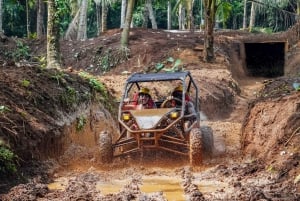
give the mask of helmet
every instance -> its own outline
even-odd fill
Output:
[[[175,86],[174,91],[177,91],[182,92],[183,90],[183,89],[182,85],[180,85],[176,87]]]
[[[141,93],[149,95],[149,89],[145,87],[142,87],[139,91],[139,95]]]

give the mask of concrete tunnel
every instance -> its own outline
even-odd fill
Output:
[[[245,68],[247,76],[260,77],[265,77],[272,78],[282,76],[284,75],[285,58],[286,42],[248,42],[244,43],[245,57]]]

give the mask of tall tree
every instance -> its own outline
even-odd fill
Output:
[[[77,40],[86,40],[87,38],[87,14],[88,4],[88,0],[82,0],[80,9],[79,22],[78,27]]]
[[[0,34],[3,33],[3,16],[2,18],[3,14],[2,16],[3,12],[3,0],[0,0]]]
[[[36,27],[37,34],[37,38],[42,38],[44,35],[44,19],[45,9],[45,5],[43,0],[38,0],[37,9],[37,29]]]
[[[175,6],[175,9],[178,9],[178,21],[179,29],[182,30],[187,29],[192,31],[194,30],[194,26],[193,13],[194,0],[177,0],[177,2]]]
[[[252,2],[251,5],[251,11],[250,18],[249,27],[249,31],[252,32],[253,28],[255,25],[255,18],[256,14],[255,16],[256,12],[256,3]]]
[[[96,5],[96,15],[97,31],[97,36],[99,36],[101,32],[102,28],[101,21],[101,0],[94,0],[94,1]]]
[[[143,21],[142,26],[143,28],[147,28],[148,27],[149,17],[149,11],[147,7],[147,2],[145,2],[143,9]]]
[[[76,0],[70,0],[71,14],[71,15],[73,18],[71,22],[70,22],[66,31],[65,34],[64,38],[67,40],[76,40],[77,38],[78,32],[78,28],[80,13],[81,8],[80,7],[80,2]]]
[[[183,5],[180,0],[179,0],[178,11],[178,20],[179,30],[185,30],[185,9]]]
[[[25,1],[26,7],[26,26],[27,36],[29,39],[30,35],[30,29],[29,14],[29,5],[28,0]]]
[[[94,0],[95,4],[96,4],[96,8],[97,24],[97,30],[99,36],[101,32],[105,32],[107,29],[107,25],[108,7],[115,1],[113,0]],[[100,9],[101,7],[101,11]]]
[[[78,25],[79,21],[80,9],[78,9],[76,14],[70,23],[64,37],[67,40],[75,40],[77,39]]]
[[[297,0],[297,5],[296,14],[299,16],[300,14],[300,0]],[[299,17],[298,17],[298,18],[299,18]]]
[[[127,3],[127,0],[122,0],[121,5],[121,17],[120,15],[121,19],[120,28],[124,28],[125,21],[126,15],[127,6],[126,8]]]
[[[86,40],[87,38],[87,20],[88,2],[90,1],[86,0],[81,0],[77,1],[75,0],[71,0],[71,7],[72,15],[74,16],[71,22],[70,22],[64,38],[70,40],[75,40],[73,39],[80,40]]]
[[[171,8],[172,10],[171,6],[171,2],[172,1],[168,0],[167,9],[167,29],[170,30],[171,28]]]
[[[135,0],[128,0],[127,7],[126,16],[124,26],[121,37],[121,47],[126,48],[128,48],[129,34],[130,29],[130,25],[132,18],[133,13],[133,9],[135,2]]]
[[[187,17],[187,29],[193,31],[194,31],[194,27],[193,12],[193,0],[186,0]]]
[[[148,11],[150,20],[151,20],[152,28],[153,29],[157,29],[157,25],[155,15],[153,10],[152,1],[153,0],[146,0],[145,6],[147,11]]]
[[[204,0],[203,2],[205,18],[205,30],[204,49],[203,54],[204,61],[208,62],[212,62],[215,60],[214,47],[214,30],[213,30],[215,22],[215,17],[217,9],[217,4],[216,0]]]
[[[243,21],[243,29],[246,29],[247,27],[247,0],[244,0],[244,6]]]
[[[102,9],[101,26],[102,24],[101,28],[102,27],[101,31],[104,32],[107,30],[107,23],[108,7],[108,3],[110,3],[106,0],[102,0]]]
[[[57,13],[58,8],[57,7],[56,0],[48,0],[48,12],[47,31],[47,68],[60,68],[61,66],[59,43],[59,17]]]

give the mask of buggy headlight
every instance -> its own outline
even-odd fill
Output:
[[[123,113],[122,116],[123,120],[126,121],[130,120],[131,116],[129,113]]]
[[[179,112],[171,112],[170,114],[170,118],[173,119],[177,119],[179,116]]]

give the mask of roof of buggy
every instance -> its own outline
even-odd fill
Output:
[[[163,73],[149,73],[145,74],[141,73],[136,73],[130,76],[127,80],[128,83],[141,82],[161,81],[174,80],[183,80],[188,76],[190,76],[190,72],[188,71],[184,71],[182,72]]]

